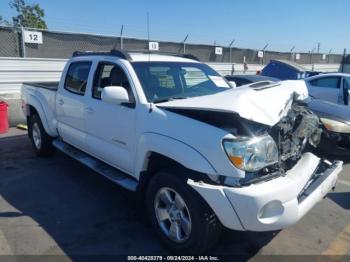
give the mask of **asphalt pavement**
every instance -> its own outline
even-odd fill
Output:
[[[135,195],[115,185],[72,159],[58,152],[51,158],[39,158],[35,156],[25,131],[12,128],[8,134],[0,136],[0,255],[52,255],[72,261],[75,255],[168,255],[169,253],[161,244],[145,218],[146,214],[139,211]],[[319,203],[297,224],[290,228],[281,231],[257,233],[251,232],[241,232],[226,230],[216,247],[210,253],[214,255],[238,255],[253,259],[262,255],[311,255],[315,258],[323,254],[336,255],[340,258],[350,254],[350,165],[346,159],[344,169],[341,174],[335,192],[331,193]]]

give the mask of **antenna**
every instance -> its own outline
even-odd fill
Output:
[[[149,12],[147,12],[147,35],[148,43],[150,40],[150,35],[149,20]]]
[[[149,20],[149,12],[147,12],[147,33],[148,45],[149,45],[150,42],[150,35]],[[150,50],[149,46],[148,47],[148,54],[149,54],[148,58],[149,58],[148,60],[150,61]]]

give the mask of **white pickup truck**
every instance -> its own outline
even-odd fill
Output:
[[[293,225],[300,219],[335,186],[338,175],[342,168],[342,161],[330,162],[313,154],[312,148],[317,146],[322,131],[318,118],[306,109],[302,100],[308,97],[306,86],[290,80],[275,84],[257,84],[249,88],[234,88],[214,70],[190,56],[181,56],[112,50],[111,52],[76,52],[68,62],[59,83],[39,83],[23,84],[22,91],[23,106],[27,117],[30,139],[38,156],[48,156],[57,148],[120,185],[139,194],[144,200],[150,220],[162,241],[170,248],[178,252],[202,253],[216,242],[223,226],[233,230],[260,231],[278,230]]]

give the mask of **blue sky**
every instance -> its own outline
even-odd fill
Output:
[[[146,13],[150,13],[150,35],[152,39],[175,41],[181,41],[189,33],[188,42],[213,44],[215,40],[218,45],[227,46],[232,39],[236,39],[235,46],[260,49],[269,43],[268,50],[283,51],[289,51],[294,45],[297,52],[309,51],[321,43],[321,52],[326,53],[332,48],[334,53],[341,53],[345,47],[350,49],[350,35],[348,29],[350,22],[350,1],[346,0],[220,0],[213,1],[201,0],[99,0],[27,0],[26,3],[39,3],[46,13],[46,20],[50,29],[79,32],[90,32],[94,33],[119,35],[121,24],[125,26],[125,36],[147,38]],[[8,19],[14,14],[8,5],[8,0],[0,0],[0,15]]]

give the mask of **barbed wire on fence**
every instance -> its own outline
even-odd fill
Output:
[[[70,32],[47,30],[41,30],[29,28],[24,29],[12,27],[0,26],[0,57],[27,57],[50,58],[67,58],[71,56],[74,51],[106,51],[114,48],[121,49],[121,39],[119,36],[98,34]],[[156,39],[151,40],[159,42],[159,50],[162,51],[176,53],[183,53],[186,49],[186,53],[190,53],[198,57],[201,61],[210,62],[225,62],[242,63],[244,62],[257,64],[266,63],[273,59],[288,60],[303,64],[321,63],[330,64],[335,63],[339,64],[343,56],[334,54],[325,56],[321,54],[305,53],[300,53],[282,52],[264,51],[263,58],[259,56],[259,50],[244,48],[232,47],[231,49],[222,45],[220,54],[216,53],[215,45],[188,43],[179,42],[163,41]],[[148,40],[123,36],[123,43],[122,47],[127,50],[149,50],[149,45]],[[24,43],[23,31],[32,31],[40,31],[43,39],[42,43]]]

